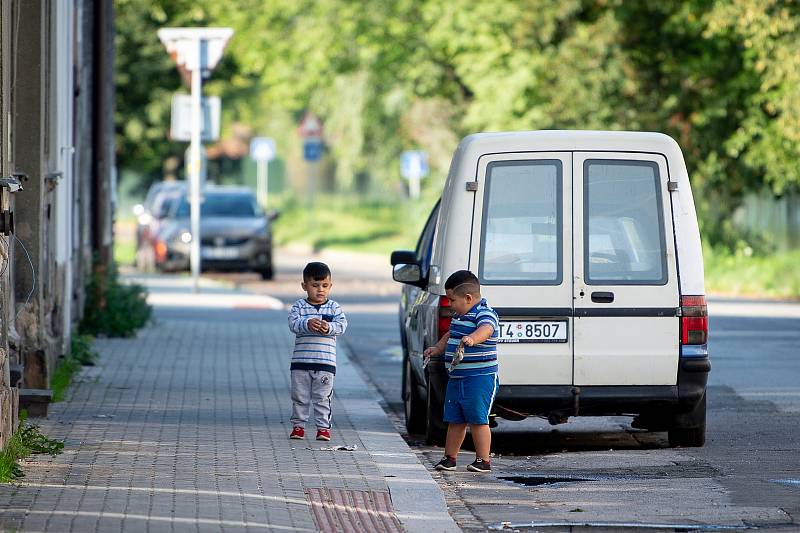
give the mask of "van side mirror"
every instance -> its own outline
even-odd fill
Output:
[[[399,282],[421,287],[424,287],[427,282],[423,275],[421,266],[417,260],[415,251],[396,251],[392,252],[390,260],[393,267],[392,275],[394,280]]]
[[[392,266],[403,264],[409,264],[416,263],[417,261],[415,252],[413,251],[401,250],[403,251],[396,251],[392,252],[390,260]]]
[[[279,218],[280,214],[281,213],[277,210],[271,210],[267,211],[266,216],[269,222],[272,222]]]
[[[392,275],[394,280],[400,282],[418,286],[421,285],[422,279],[421,266],[415,263],[413,264],[399,264],[394,266]]]

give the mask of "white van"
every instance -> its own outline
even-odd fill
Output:
[[[403,283],[400,320],[404,356],[403,393],[409,432],[425,432],[429,442],[442,442],[445,427],[441,420],[443,393],[447,375],[440,360],[422,368],[422,352],[448,330],[450,314],[443,283],[452,272],[467,268],[479,276],[484,296],[500,317],[498,356],[501,387],[492,410],[494,415],[517,420],[531,415],[546,416],[554,425],[580,415],[633,415],[635,427],[668,432],[670,445],[702,446],[705,438],[706,386],[710,365],[707,348],[707,319],[700,237],[689,179],[681,151],[674,139],[660,133],[585,131],[534,131],[474,134],[463,139],[454,156],[442,194],[421,235],[416,250],[392,253],[393,278]]]

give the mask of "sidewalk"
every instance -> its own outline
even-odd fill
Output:
[[[447,512],[443,493],[392,426],[377,402],[378,393],[363,381],[344,352],[340,352],[335,388],[333,440],[329,443],[310,440],[290,442],[288,360],[292,344],[284,310],[277,310],[274,299],[237,293],[218,284],[205,285],[199,296],[188,291],[188,278],[153,277],[150,281],[157,322],[133,339],[100,339],[94,343],[101,356],[98,366],[85,369],[72,386],[66,401],[51,406],[49,418],[36,421],[48,436],[65,439],[65,452],[54,458],[35,456],[24,467],[27,475],[19,485],[0,485],[0,526],[27,531],[359,531],[459,531]],[[356,445],[355,451],[321,450],[330,445]]]

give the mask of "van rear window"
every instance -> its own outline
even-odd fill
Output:
[[[587,160],[584,164],[584,251],[584,267],[587,284],[618,285],[662,285],[667,283],[664,222],[658,167],[656,163],[644,161],[602,160]]]
[[[480,281],[485,284],[559,285],[563,279],[562,250],[562,226],[563,222],[562,203],[562,166],[560,160],[522,160],[518,161],[500,161],[489,163],[487,170],[482,227],[479,273]]]

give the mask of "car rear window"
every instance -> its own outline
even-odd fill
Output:
[[[236,193],[211,193],[207,192],[203,194],[201,206],[201,217],[211,216],[243,218],[248,218],[258,216],[258,208],[254,196],[246,194]],[[189,217],[190,213],[190,205],[187,198],[183,197],[176,211],[176,218],[183,218]]]
[[[584,267],[587,284],[610,285],[664,285],[667,281],[664,223],[658,165],[650,161],[587,160],[584,164]]]
[[[559,160],[494,161],[488,165],[487,172],[483,214],[479,274],[481,283],[490,284],[559,285],[563,278],[562,251],[562,218],[562,166]]]

